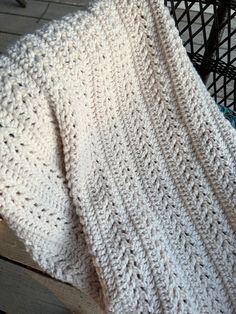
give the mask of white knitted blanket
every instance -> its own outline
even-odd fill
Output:
[[[44,270],[56,278],[72,284],[91,296],[104,307],[107,313],[171,313],[210,314],[236,312],[236,301],[236,131],[219,110],[190,62],[168,10],[160,0],[99,0],[91,3],[89,9],[65,16],[20,39],[0,60],[1,79],[0,84],[0,215],[24,242],[28,251]]]

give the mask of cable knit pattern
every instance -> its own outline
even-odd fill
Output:
[[[0,60],[1,79],[0,84],[0,146],[0,213],[10,226],[24,242],[28,250],[43,269],[57,279],[70,283],[95,299],[109,313],[155,313],[189,313],[193,314],[214,313],[236,313],[236,238],[236,131],[220,112],[190,61],[168,10],[160,0],[98,0],[90,4],[88,11],[79,11],[49,23],[34,33],[25,36],[12,46]]]

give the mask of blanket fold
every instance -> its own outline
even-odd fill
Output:
[[[0,214],[22,240],[36,262],[49,274],[80,289],[99,303],[107,313],[200,313],[234,313],[236,309],[236,236],[236,131],[220,112],[190,61],[168,10],[160,0],[98,0],[91,3],[88,10],[69,14],[59,20],[55,20],[17,41],[0,60]]]

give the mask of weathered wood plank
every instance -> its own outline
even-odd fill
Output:
[[[0,293],[0,310],[8,313],[27,314],[45,314],[43,313],[52,314],[67,314],[71,313],[86,314],[102,314],[103,312],[94,302],[87,297],[83,296],[78,290],[70,286],[24,268],[20,266],[4,260],[0,258],[0,284],[1,288]]]
[[[0,32],[0,52],[4,52],[8,46],[14,43],[19,37],[19,36],[11,34],[3,33]]]
[[[71,313],[59,299],[49,290],[31,277],[31,272],[11,263],[0,259],[0,283],[1,287],[0,298],[0,309],[9,313],[44,313],[63,313],[67,314]]]
[[[49,20],[53,19],[58,18],[69,13],[79,10],[82,10],[86,8],[85,6],[65,5],[67,4],[53,3],[40,1],[30,0],[26,8],[22,8],[19,6],[14,2],[7,0],[1,0],[3,1],[0,5],[0,13],[10,14],[15,15],[29,17],[48,19]]]
[[[0,221],[0,257],[3,257],[23,265],[21,266],[29,267],[33,270],[41,271],[42,272],[40,276],[43,276],[43,273],[38,264],[33,261],[29,253],[26,252],[24,244],[18,239],[13,231],[8,227],[4,221]],[[53,291],[56,295],[59,293],[59,295],[65,293],[65,297],[68,301],[69,306],[74,308],[78,307],[82,307],[85,309],[91,309],[95,312],[87,312],[90,313],[99,313],[99,307],[89,298],[80,291],[66,284],[51,278],[46,277],[46,284],[48,283],[47,279],[51,279],[49,287],[52,287]],[[55,290],[52,282],[51,281],[55,283]],[[1,279],[0,281],[0,287],[1,285]],[[64,296],[60,296],[61,298]],[[1,305],[1,298],[0,303]],[[84,312],[82,313],[88,313]]]
[[[43,16],[44,19],[50,19],[48,20],[57,19],[69,13],[75,12],[79,10],[85,9],[84,7],[80,7],[68,5],[64,5],[52,3],[50,3],[47,10]]]
[[[34,31],[48,21],[43,20],[39,20],[36,18],[27,17],[21,16],[17,16],[9,14],[0,13],[0,31],[6,33],[12,33],[18,35],[20,35],[33,32]]]
[[[22,16],[36,17],[37,18],[41,16],[46,9],[47,7],[47,2],[30,0],[28,3],[27,7],[25,8],[20,7],[16,1],[14,0],[1,0],[0,7],[0,13],[5,13],[17,15]]]
[[[89,3],[90,2],[94,0],[34,0],[37,1],[47,2],[54,3],[67,4],[72,5],[84,7],[87,7]]]
[[[24,244],[18,238],[15,234],[7,225],[4,221],[0,221],[0,256],[6,258],[10,260],[15,261],[24,265],[30,267],[34,269],[40,270],[40,267],[33,260],[28,252],[26,252]]]

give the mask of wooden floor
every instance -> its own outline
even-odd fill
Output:
[[[12,43],[16,40],[22,35],[27,33],[32,32],[39,27],[50,20],[59,18],[68,13],[73,12],[77,10],[84,10],[88,5],[88,0],[27,0],[28,4],[26,8],[21,8],[15,0],[0,0],[0,53],[4,52],[8,45]]]
[[[67,314],[71,313],[86,314],[102,314],[102,311],[95,302],[78,290],[67,284],[61,282],[52,278],[43,272],[26,251],[24,245],[7,226],[5,222],[1,221],[0,224],[0,313],[15,314]]]

